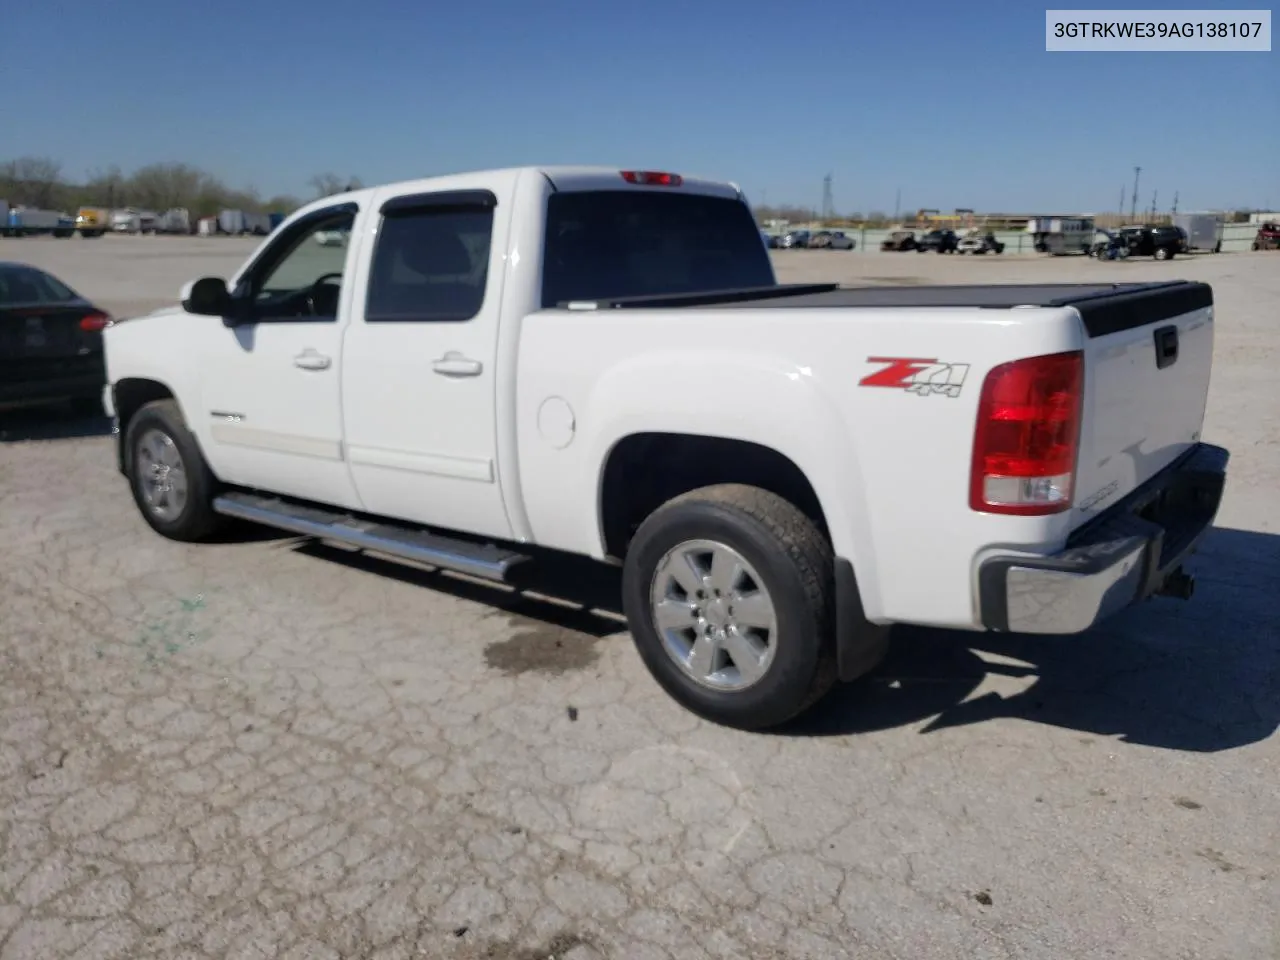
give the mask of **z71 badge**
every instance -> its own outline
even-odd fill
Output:
[[[940,394],[952,398],[959,396],[969,368],[969,364],[945,363],[932,359],[881,357],[868,357],[866,362],[881,365],[881,369],[865,376],[859,382],[859,386],[895,388],[922,396]]]

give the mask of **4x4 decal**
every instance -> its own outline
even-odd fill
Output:
[[[938,394],[953,398],[959,396],[969,368],[969,364],[946,363],[933,359],[890,357],[868,357],[866,362],[882,365],[880,369],[863,377],[859,382],[859,386],[896,388],[922,396]]]

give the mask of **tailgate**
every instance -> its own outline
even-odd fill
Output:
[[[1200,439],[1212,364],[1213,342],[1213,292],[1207,284],[1178,281],[1080,300],[1071,304],[1080,315],[1088,335],[1085,347],[1085,397],[1076,480],[1072,526],[1079,526],[1154,476]]]

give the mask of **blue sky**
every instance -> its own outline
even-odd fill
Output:
[[[466,4],[399,0],[221,0],[207,5],[160,0],[83,0],[22,4],[6,4],[0,72],[0,155],[54,155],[71,178],[112,162],[127,170],[157,160],[192,161],[235,185],[305,196],[310,175],[329,170],[375,183],[473,168],[559,162],[648,167],[738,181],[756,202],[821,204],[823,175],[831,172],[837,210],[892,210],[899,187],[904,208],[1110,211],[1141,165],[1141,206],[1158,190],[1162,210],[1178,191],[1181,211],[1240,205],[1280,206],[1280,54],[1046,54],[1043,4],[997,0],[974,4],[750,0],[634,3],[479,0]]]

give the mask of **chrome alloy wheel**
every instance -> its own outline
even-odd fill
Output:
[[[777,617],[772,600],[757,572],[741,554],[724,543],[707,540],[684,541],[666,553],[656,567],[650,590],[651,614],[665,650],[691,680],[720,691],[735,692],[748,688],[760,680],[771,666],[777,646]]]
[[[180,516],[186,504],[188,492],[188,479],[182,456],[172,438],[159,429],[151,428],[142,435],[137,444],[136,469],[143,499],[149,512],[160,520],[168,522]]]

